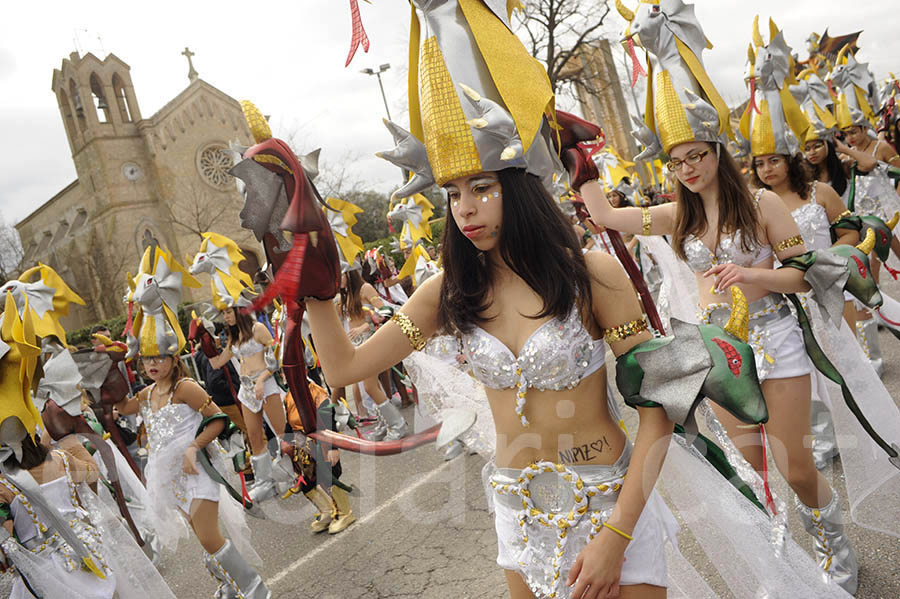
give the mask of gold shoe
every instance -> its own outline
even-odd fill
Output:
[[[321,486],[317,486],[305,494],[308,500],[316,506],[318,510],[315,520],[311,524],[311,528],[312,532],[317,533],[323,532],[329,528],[337,512],[337,508],[335,504]]]
[[[348,495],[344,490],[336,485],[331,487],[331,492],[336,509],[336,511],[328,528],[329,534],[336,534],[342,531],[351,525],[356,519],[350,507]]]

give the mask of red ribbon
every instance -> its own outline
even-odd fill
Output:
[[[762,443],[762,474],[767,507],[772,515],[776,515],[777,511],[775,507],[774,500],[769,483],[768,474],[767,451],[767,441],[765,427],[762,423],[759,425]]]
[[[345,67],[350,64],[359,46],[362,45],[365,53],[369,51],[370,43],[362,22],[358,4],[358,0],[350,0],[350,4],[352,24],[352,33],[350,49],[345,63]]]

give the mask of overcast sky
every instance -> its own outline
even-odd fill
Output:
[[[7,223],[17,223],[77,177],[55,98],[50,89],[52,71],[76,48],[102,57],[111,52],[129,64],[142,115],[147,119],[187,86],[187,61],[180,53],[188,45],[195,54],[194,64],[202,79],[237,99],[250,99],[269,115],[275,136],[294,134],[299,149],[322,147],[323,160],[337,163],[353,159],[360,178],[376,189],[388,191],[397,181],[398,169],[373,156],[376,151],[391,147],[391,138],[382,124],[384,108],[375,78],[361,74],[360,69],[390,62],[392,67],[383,78],[393,120],[406,123],[406,73],[409,12],[407,0],[373,0],[373,4],[359,3],[371,44],[369,54],[358,53],[350,68],[343,68],[351,37],[348,0],[297,0],[282,3],[157,1],[144,3],[62,1],[7,3],[0,27],[0,194],[0,213]],[[760,13],[765,37],[769,15],[785,30],[787,40],[803,60],[807,56],[805,40],[812,31],[842,34],[862,29],[860,60],[869,62],[877,79],[900,69],[900,39],[896,34],[896,0],[849,2],[845,0],[755,0],[696,0],[697,16],[715,47],[703,55],[709,73],[728,103],[737,104],[746,97],[742,80],[753,15]],[[609,22],[613,30],[625,25],[614,10]]]

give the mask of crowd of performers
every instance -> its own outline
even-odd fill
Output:
[[[879,378],[886,369],[878,344],[879,325],[900,337],[900,306],[877,286],[900,247],[891,230],[899,221],[896,80],[879,89],[852,47],[800,69],[779,28],[770,20],[768,42],[753,23],[746,80],[751,94],[738,131],[731,130],[728,110],[703,66],[702,52],[711,47],[690,6],[678,0],[642,1],[633,12],[617,0],[635,73],[647,75],[647,111],[637,130],[649,171],[620,158],[596,125],[556,109],[547,75],[508,27],[513,3],[412,0],[409,129],[387,122],[397,147],[380,155],[410,173],[387,217],[404,221],[397,241],[406,261],[398,272],[387,251],[365,250],[352,228],[361,209],[338,198],[321,199],[313,184],[318,153],[297,157],[251,102],[241,102],[255,145],[232,148],[245,202],[240,221],[265,248],[267,264],[254,281],[238,267],[245,257],[232,239],[207,232],[189,269],[151,242],[128,286],[125,344],[98,326],[89,349],[70,347],[60,321],[80,299],[50,266],[38,265],[0,287],[0,506],[3,567],[16,569],[12,597],[175,597],[155,567],[192,530],[221,597],[270,598],[250,538],[252,517],[265,517],[266,505],[302,493],[317,509],[310,532],[337,534],[355,522],[340,464],[341,450],[387,455],[435,441],[449,460],[468,451],[485,456],[484,485],[496,525],[498,556],[512,598],[717,597],[676,545],[681,529],[688,529],[734,597],[846,597],[866,584],[845,525],[845,512],[860,526],[900,537],[895,500],[900,489],[900,412]],[[787,532],[787,502],[770,489],[769,458],[790,487],[802,525],[813,538],[812,557]],[[210,303],[196,306],[187,332],[177,318],[185,287],[199,288],[201,274],[210,278]],[[432,203],[423,195],[437,185],[448,210],[442,240],[431,239]],[[636,435],[625,430],[612,381],[640,420]],[[840,455],[847,488],[832,488],[820,471]],[[368,44],[355,0],[353,47]],[[424,425],[411,427],[399,408],[415,404]],[[615,377],[607,376],[608,352],[615,358]]]

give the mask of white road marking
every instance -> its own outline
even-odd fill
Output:
[[[399,492],[372,511],[357,520],[356,525],[360,525],[375,517],[383,511],[431,480],[450,466],[453,461],[448,461],[414,484]],[[332,537],[266,581],[266,586],[273,587],[286,577],[340,540],[341,534]]]

